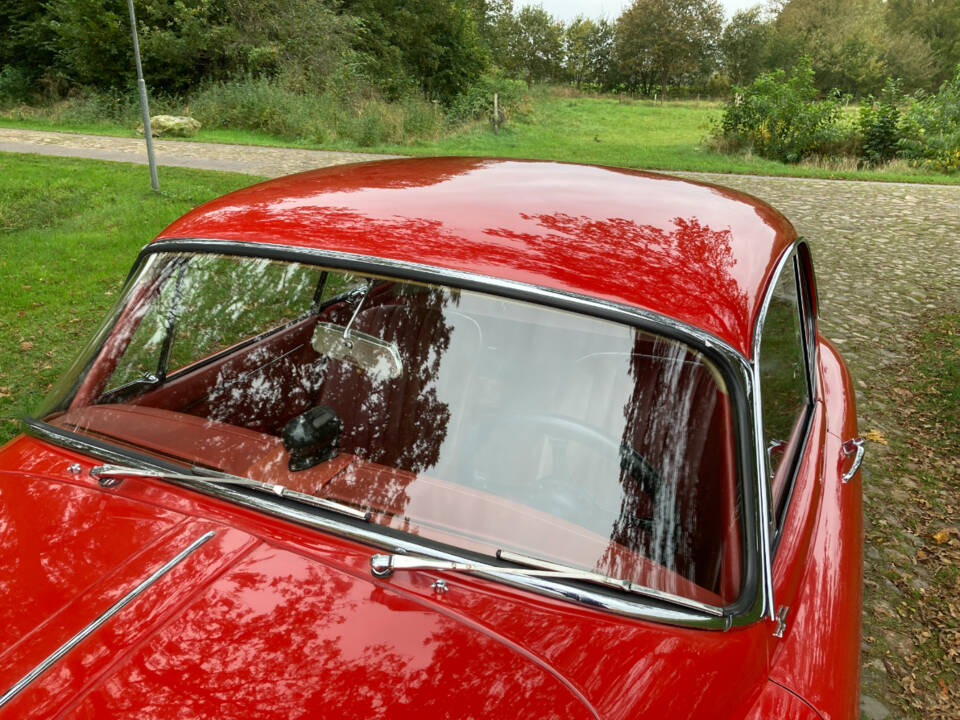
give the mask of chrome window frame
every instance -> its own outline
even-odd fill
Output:
[[[773,581],[773,561],[779,538],[772,495],[772,480],[767,470],[767,461],[764,449],[760,367],[760,350],[764,325],[774,291],[784,272],[789,268],[793,274],[797,295],[801,330],[803,334],[802,345],[807,374],[808,403],[804,423],[796,450],[789,460],[791,464],[787,506],[789,504],[799,465],[798,459],[802,457],[808,444],[814,407],[819,398],[816,374],[817,362],[816,317],[813,311],[809,285],[800,255],[805,252],[809,263],[809,245],[799,237],[782,256],[770,278],[760,310],[755,321],[751,361],[754,413],[756,472],[762,521],[758,527],[761,540],[762,568],[765,602],[764,614],[771,620],[777,621]]]
[[[772,601],[772,586],[767,582],[769,554],[766,518],[769,502],[764,498],[762,477],[755,483],[752,476],[763,461],[754,440],[760,431],[755,414],[757,380],[756,365],[725,341],[695,326],[640,308],[578,294],[464,271],[349,253],[268,243],[195,238],[159,240],[143,247],[127,279],[128,284],[146,257],[159,252],[188,252],[272,258],[461,288],[594,316],[680,340],[713,360],[726,381],[736,425],[737,459],[743,508],[741,546],[744,580],[739,598],[716,614],[660,603],[645,597],[628,598],[585,584],[492,572],[475,574],[512,586],[634,618],[690,628],[720,630],[753,624],[763,618]],[[470,559],[422,538],[403,536],[384,527],[366,525],[338,516],[312,510],[233,487],[212,486],[205,482],[175,482],[196,491],[391,552],[412,553],[443,560],[466,561]],[[49,425],[41,420],[26,418],[28,431],[42,438],[112,462],[138,463],[147,468],[171,471],[179,468],[154,457],[127,450],[121,451],[104,442]]]

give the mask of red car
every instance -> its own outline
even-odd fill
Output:
[[[860,462],[853,391],[845,363],[817,328],[817,297],[808,247],[775,209],[736,191],[647,173],[558,163],[448,158],[391,161],[330,168],[271,181],[227,195],[186,214],[143,249],[112,313],[18,438],[0,449],[0,718],[853,718],[857,716],[862,566]]]

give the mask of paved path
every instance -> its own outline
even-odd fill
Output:
[[[398,156],[239,145],[228,145],[156,139],[154,145],[158,165],[235,172],[263,176],[279,176],[325,166]],[[146,164],[148,163],[144,139],[0,128],[0,151],[54,155]]]

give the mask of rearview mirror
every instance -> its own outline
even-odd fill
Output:
[[[332,323],[318,322],[312,335],[311,346],[317,352],[340,361],[356,365],[377,380],[384,381],[394,379],[402,373],[403,365],[396,343],[388,342],[377,337]]]

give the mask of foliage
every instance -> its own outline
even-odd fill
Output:
[[[560,80],[563,74],[563,54],[564,28],[562,23],[551,16],[540,6],[525,6],[510,18],[501,29],[505,36],[504,53],[501,59],[503,67],[511,74],[525,80],[529,83]]]
[[[333,82],[342,81],[355,85],[370,84],[359,72],[364,60],[352,46],[361,27],[358,18],[335,12],[329,0],[230,0],[227,4],[230,28],[235,29],[236,37],[231,39],[229,74],[235,76],[249,75],[279,77],[285,87],[303,92],[318,92]],[[216,77],[223,80],[223,73],[217,73]]]
[[[231,81],[208,83],[188,98],[191,112],[207,128],[230,128],[260,131],[289,140],[304,140],[321,144],[347,139],[362,147],[388,143],[403,143],[435,137],[442,127],[442,113],[437,106],[412,93],[389,104],[375,95],[348,95],[329,89],[321,93],[305,94],[288,89],[277,81],[262,77],[250,77]]]
[[[483,75],[479,80],[456,98],[447,110],[447,122],[452,125],[473,120],[493,119],[493,99],[495,92],[498,96],[498,109],[506,122],[526,120],[531,112],[528,95],[528,86],[524,81],[509,78],[502,73],[494,71]]]
[[[49,30],[46,19],[46,0],[0,0],[0,77],[5,78],[0,83],[7,86],[6,94],[0,89],[0,101],[6,98],[24,99],[35,89],[33,85],[44,70],[52,65],[54,56],[49,44]],[[21,86],[25,79],[32,86],[25,89]]]
[[[860,153],[866,162],[872,165],[877,165],[893,159],[899,153],[901,108],[903,99],[900,81],[889,78],[878,100],[869,96],[861,105],[858,115],[857,123],[861,138],[860,143]]]
[[[650,94],[658,83],[662,94],[669,83],[684,84],[694,83],[710,75],[716,63],[717,45],[721,32],[723,20],[722,8],[717,0],[634,0],[633,4],[619,17],[616,30],[616,50],[621,72],[631,85],[638,86],[644,94]]]
[[[511,22],[513,11],[513,0],[458,0],[459,4],[466,10],[474,24],[479,42],[481,47],[491,61],[495,64],[502,64],[501,59],[505,53],[505,41],[503,29]]]
[[[887,32],[883,22],[882,0],[788,0],[776,18],[771,42],[772,62],[775,67],[790,68],[804,55],[810,58],[816,71],[816,85],[822,93],[836,87],[847,93],[879,92],[888,73],[884,60]]]
[[[27,71],[20,67],[14,66],[7,66],[0,69],[0,102],[14,103],[28,100],[32,94],[33,79]]]
[[[893,37],[906,36],[914,38],[914,43],[920,45],[925,49],[930,67],[923,84],[907,86],[931,89],[949,80],[960,60],[960,3],[955,0],[887,0],[884,4],[886,26],[891,29]]]
[[[570,23],[564,34],[564,52],[566,60],[565,67],[568,78],[579,87],[587,86],[606,87],[611,84],[614,37],[614,27],[603,19],[596,21],[579,16]]]
[[[814,82],[814,72],[809,59],[803,57],[788,77],[782,69],[761,75],[749,86],[733,88],[734,97],[727,103],[718,129],[721,137],[734,148],[747,148],[763,157],[791,163],[795,163],[812,154],[831,154],[831,150],[844,140],[845,132],[841,124],[841,100],[836,94],[820,101]]]
[[[369,59],[367,74],[390,99],[405,96],[416,84],[431,98],[448,104],[464,88],[476,81],[488,62],[470,13],[460,4],[451,0],[411,0],[401,3],[390,0],[345,0],[343,7],[358,18],[361,27],[356,44],[361,56]]]
[[[960,170],[960,65],[958,65],[952,78],[942,85],[935,95],[921,95],[907,110],[903,119],[903,138],[900,144],[902,156],[912,159],[919,166],[942,172],[954,173]]]
[[[760,6],[757,6],[736,12],[724,29],[719,42],[724,67],[732,82],[737,85],[742,85],[750,82],[764,70],[764,58],[772,27],[771,23],[765,20]]]

